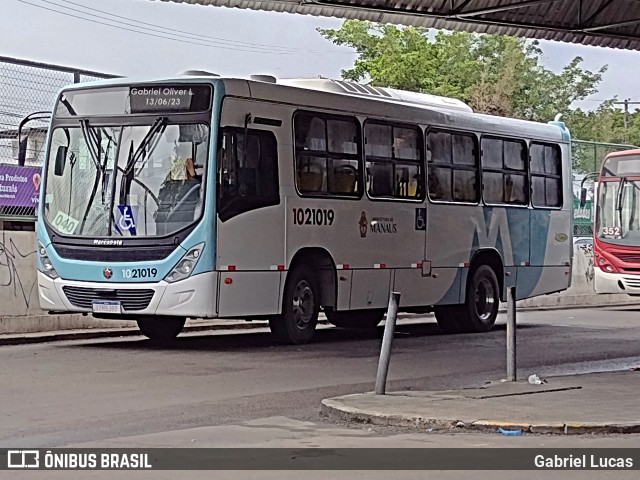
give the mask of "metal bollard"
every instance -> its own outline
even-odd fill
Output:
[[[378,395],[385,395],[386,383],[389,365],[392,345],[395,329],[398,307],[401,294],[397,292],[390,292],[389,301],[387,312],[382,344],[376,379],[375,392]]]
[[[516,291],[515,287],[509,287],[507,290],[507,327],[506,331],[507,337],[507,381],[515,382],[517,379],[516,354]]]

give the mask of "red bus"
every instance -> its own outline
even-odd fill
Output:
[[[611,153],[606,156],[597,180],[594,198],[595,217],[594,232],[594,287],[597,293],[625,293],[631,295],[640,295],[640,148]]]

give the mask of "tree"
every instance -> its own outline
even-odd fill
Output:
[[[603,66],[596,73],[581,68],[582,58],[576,57],[557,74],[542,66],[542,54],[537,42],[507,36],[439,31],[433,35],[425,28],[394,26],[356,20],[346,20],[339,29],[317,29],[321,35],[336,44],[354,48],[358,55],[353,67],[341,72],[344,79],[358,82],[367,81],[373,85],[403,89],[459,98],[472,106],[475,111],[538,121],[549,121],[558,113],[569,114],[571,102],[583,99],[594,92],[607,67]]]
[[[573,165],[575,171],[579,173],[586,173],[597,171],[606,154],[626,148],[625,145],[640,145],[640,111],[636,110],[628,115],[626,129],[623,111],[614,104],[614,100],[609,100],[602,103],[594,110],[586,111],[578,108],[570,112],[564,119],[574,139],[588,140],[595,143],[586,144],[575,141],[572,147]]]

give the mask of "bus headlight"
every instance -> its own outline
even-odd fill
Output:
[[[189,277],[193,271],[198,261],[202,254],[205,244],[202,243],[190,249],[178,262],[165,278],[165,281],[172,283]]]
[[[606,258],[602,254],[595,253],[594,256],[595,260],[594,265],[598,267],[605,272],[610,273],[618,273],[617,268]]]
[[[41,261],[43,269],[43,273],[53,279],[59,278],[59,275],[53,266],[52,262],[49,258],[43,245],[39,244],[38,247],[38,251]]]

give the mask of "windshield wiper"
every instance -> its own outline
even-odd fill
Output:
[[[110,149],[112,144],[117,145],[114,139],[111,136],[107,135],[108,141],[104,154],[104,159],[100,160],[99,156],[96,165],[96,175],[90,197],[85,210],[81,224],[80,231],[82,233],[91,208],[93,204],[98,186],[102,180],[101,194],[102,198],[102,203],[104,206],[105,200],[106,178],[106,174],[105,174],[109,156]]]
[[[81,130],[91,158],[97,170],[100,164],[99,158],[99,148],[100,144],[97,138],[97,134],[91,130],[89,125],[89,121],[85,119],[80,120]]]
[[[620,179],[617,195],[616,204],[616,210],[618,213],[618,219],[620,227],[620,236],[623,237],[623,230],[622,207],[622,201],[624,189],[624,186],[627,181],[625,177]]]
[[[127,162],[122,172],[122,177],[120,185],[120,192],[119,201],[121,205],[126,205],[129,192],[133,181],[136,174],[134,170],[136,163],[144,156],[149,157],[158,145],[167,126],[168,117],[158,117],[152,125],[147,133],[140,142],[134,153],[134,146],[133,139],[131,142]],[[112,196],[110,209],[113,210],[115,199],[115,181],[114,184],[114,191]],[[109,228],[109,235],[111,235],[111,222]]]
[[[160,140],[167,126],[168,117],[158,117],[153,124],[145,136],[141,141],[135,152],[131,149],[127,163],[124,170],[123,175],[129,175],[138,161],[144,154],[147,147],[149,147],[148,156],[154,151]],[[156,142],[152,143],[153,139]]]

